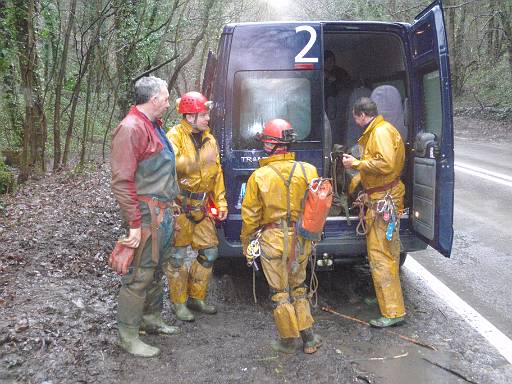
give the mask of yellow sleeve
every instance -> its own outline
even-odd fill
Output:
[[[228,206],[225,195],[225,187],[223,175],[223,171],[220,162],[220,156],[217,150],[217,159],[216,161],[218,169],[215,181],[213,193],[214,197],[215,204],[220,211],[228,211]]]
[[[395,141],[392,132],[386,127],[377,127],[367,143],[367,150],[370,156],[362,160],[358,160],[354,161],[353,166],[356,170],[362,171],[374,175],[386,175],[393,172],[393,167],[396,161],[396,156]]]
[[[352,195],[361,181],[361,177],[359,172],[353,176],[353,177],[350,182],[349,188],[348,189],[348,193]]]
[[[242,226],[240,238],[241,240],[243,249],[246,249],[251,235],[260,227],[263,211],[262,204],[259,195],[259,189],[256,180],[255,173],[253,173],[247,182],[246,191],[242,204],[241,214],[242,218]]]
[[[186,149],[183,140],[182,136],[175,126],[166,134],[173,147],[175,153],[176,165],[176,170],[179,175],[185,175],[189,173],[193,167],[194,167],[195,163],[186,152]]]

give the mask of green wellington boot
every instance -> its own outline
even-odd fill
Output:
[[[363,300],[363,301],[366,305],[370,306],[378,304],[377,298],[375,297],[365,297]]]
[[[204,313],[209,314],[213,314],[217,313],[217,310],[215,306],[207,304],[202,300],[193,298],[189,298],[188,300],[187,307],[195,311]]]
[[[299,332],[303,341],[303,349],[304,353],[308,354],[312,354],[315,353],[322,344],[322,340],[319,335],[315,334],[312,329],[313,328],[309,328]]]
[[[294,338],[279,338],[281,339],[274,340],[271,342],[271,346],[274,351],[288,354],[292,354],[296,352],[296,339]]]
[[[380,328],[384,328],[392,326],[397,326],[401,325],[405,323],[405,318],[403,315],[402,317],[392,318],[381,317],[379,318],[370,320],[369,323],[372,327]]]
[[[194,321],[195,319],[194,314],[188,309],[186,304],[182,303],[174,303],[174,306],[175,314],[178,319],[182,321]]]
[[[172,326],[164,322],[160,314],[147,314],[142,317],[141,331],[142,329],[147,333],[159,334],[170,335],[177,334],[181,331],[178,327]]]
[[[156,347],[151,346],[145,343],[139,339],[139,329],[137,328],[128,327],[119,325],[118,327],[119,333],[119,346],[129,353],[136,356],[145,357],[157,357],[160,353],[160,349]]]

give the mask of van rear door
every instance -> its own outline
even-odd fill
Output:
[[[440,1],[435,1],[416,17],[410,29],[410,48],[412,67],[412,91],[411,106],[415,138],[411,159],[413,163],[412,206],[412,221],[414,231],[430,245],[446,257],[450,256],[453,238],[454,171],[453,130],[451,87],[447,42],[442,9]]]

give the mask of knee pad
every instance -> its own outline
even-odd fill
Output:
[[[290,299],[289,294],[287,291],[279,291],[271,290],[271,298],[273,306],[274,309],[281,305],[290,303]]]
[[[215,260],[217,259],[218,255],[218,248],[216,247],[212,247],[210,248],[202,249],[198,251],[197,261],[198,259],[198,261],[203,267],[208,268],[212,267]]]
[[[169,262],[172,267],[177,269],[183,266],[185,260],[187,249],[186,247],[173,247]]]
[[[294,301],[300,300],[303,299],[308,299],[308,287],[304,284],[300,285],[300,286],[292,288],[291,295]]]

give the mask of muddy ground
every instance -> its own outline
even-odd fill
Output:
[[[240,259],[217,261],[208,299],[219,307],[219,313],[213,316],[199,315],[194,323],[182,323],[176,320],[166,299],[163,313],[165,319],[180,326],[183,332],[175,337],[143,336],[149,343],[160,346],[162,352],[160,358],[144,359],[129,356],[116,346],[116,298],[121,279],[108,269],[106,262],[115,240],[124,232],[110,189],[109,165],[93,165],[80,174],[68,172],[32,180],[14,195],[2,197],[0,212],[0,383],[276,383],[295,382],[320,383],[512,383],[511,366],[459,318],[421,287],[404,284],[408,322],[396,331],[434,347],[436,351],[411,343],[396,336],[321,310],[326,305],[336,311],[365,321],[377,315],[377,307],[364,305],[363,298],[373,293],[367,265],[347,266],[320,275],[319,301],[314,311],[317,332],[324,338],[324,344],[318,353],[308,356],[299,351],[294,355],[277,355],[268,344],[276,334],[270,313],[271,309],[267,286],[260,275],[256,281],[257,305],[252,299],[252,274]],[[484,128],[487,139],[499,140],[508,135],[506,124],[456,118],[457,135],[481,140]]]

